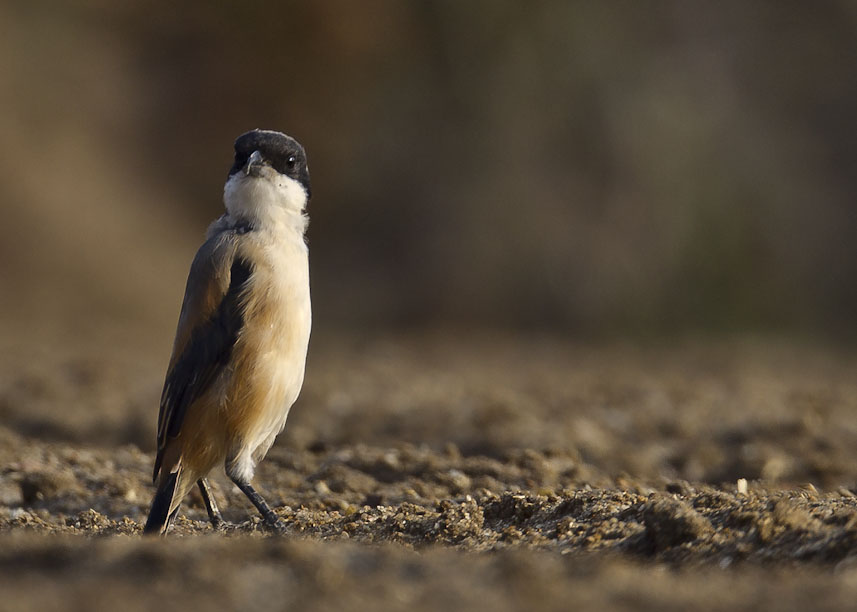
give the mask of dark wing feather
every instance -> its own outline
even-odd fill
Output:
[[[243,324],[240,296],[244,286],[251,273],[249,262],[235,256],[234,234],[212,238],[200,249],[192,265],[184,300],[172,358],[163,389],[160,406],[158,428],[158,453],[155,464],[154,477],[159,473],[167,440],[179,434],[188,407],[208,389],[229,362],[233,347]]]

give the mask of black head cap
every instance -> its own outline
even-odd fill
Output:
[[[253,152],[259,151],[263,158],[274,170],[299,182],[306,189],[308,197],[310,193],[310,181],[305,151],[301,145],[294,139],[280,132],[257,129],[240,135],[234,144],[235,154],[235,161],[228,175],[231,176],[244,168]]]

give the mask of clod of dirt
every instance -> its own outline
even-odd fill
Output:
[[[39,471],[24,474],[19,483],[21,494],[24,504],[33,505],[80,489],[74,475],[66,471]]]
[[[685,502],[677,499],[659,499],[648,503],[642,508],[641,513],[642,520],[645,526],[645,539],[651,547],[651,552],[656,553],[685,543],[694,541],[711,534],[714,530],[710,521],[698,513],[689,505]]]

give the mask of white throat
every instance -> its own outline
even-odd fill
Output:
[[[262,177],[247,176],[242,172],[235,173],[227,181],[224,188],[224,203],[227,211],[231,217],[247,221],[259,229],[268,229],[275,231],[288,228],[293,229],[303,235],[306,229],[308,221],[304,211],[307,201],[307,193],[300,183],[269,168],[265,168]]]

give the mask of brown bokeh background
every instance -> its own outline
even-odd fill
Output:
[[[189,262],[209,221],[221,213],[221,190],[236,135],[260,126],[286,131],[306,144],[314,185],[310,233],[316,331],[438,326],[555,330],[580,335],[731,331],[852,331],[857,310],[857,111],[857,10],[852,2],[608,2],[321,2],[165,3],[47,2],[5,2],[0,8],[0,188],[4,233],[0,248],[2,335],[5,341],[82,342],[95,336],[133,345],[169,346]]]

